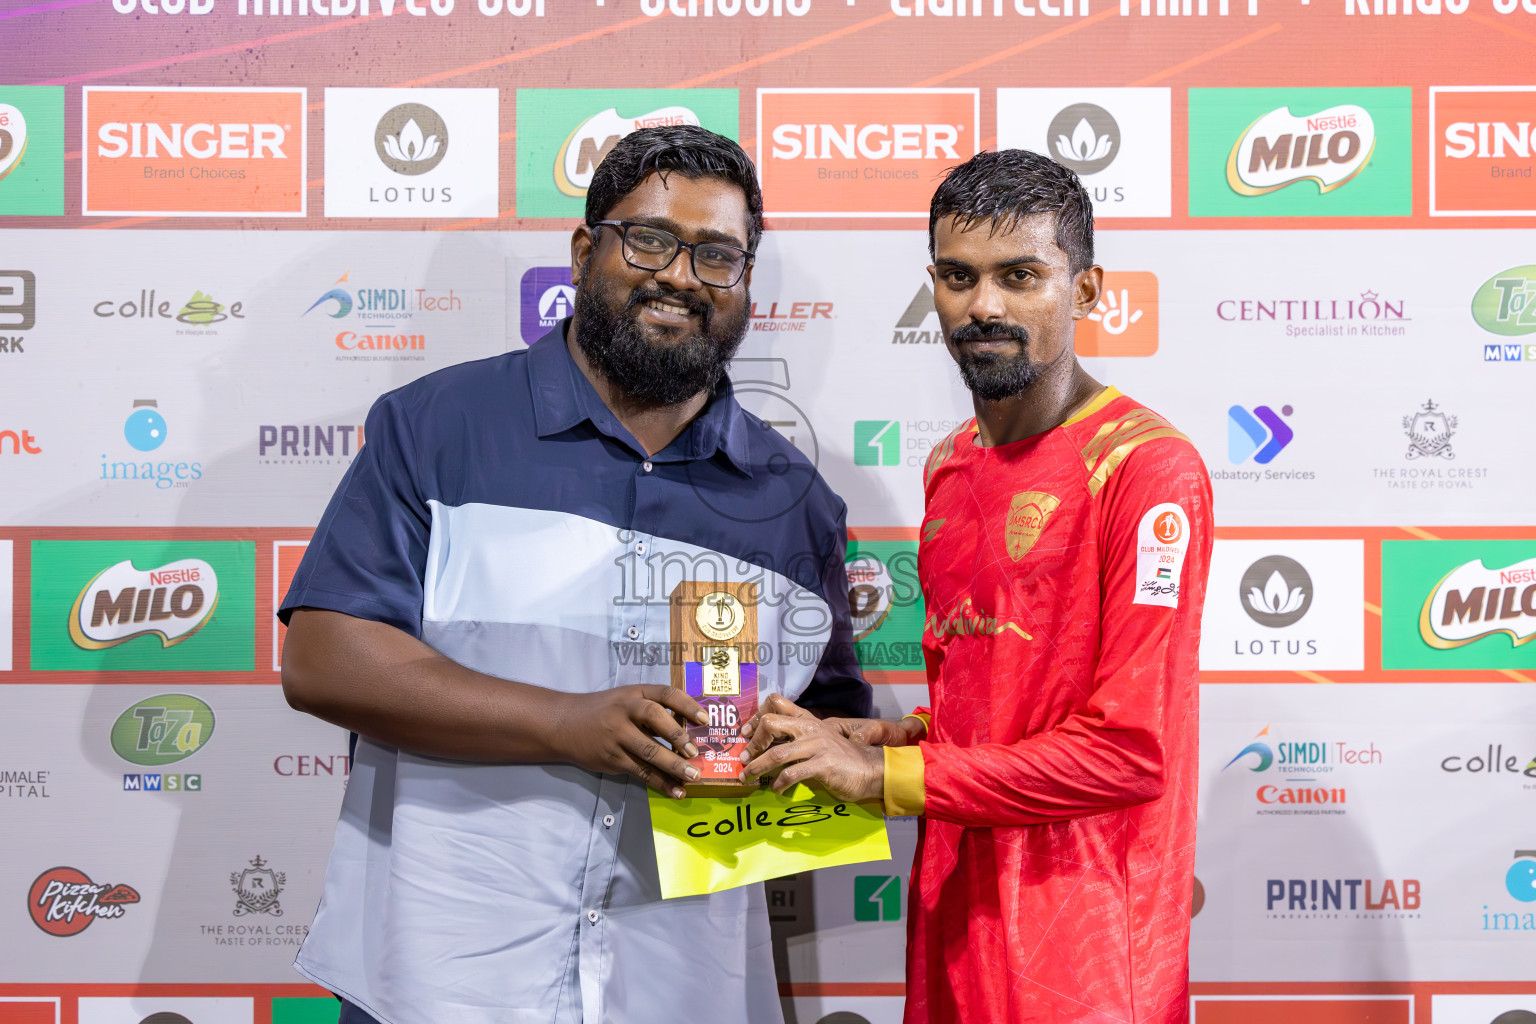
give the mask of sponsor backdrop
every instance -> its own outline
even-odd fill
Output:
[[[752,279],[752,328],[733,370],[742,401],[811,457],[850,505],[849,583],[862,660],[887,715],[925,702],[916,560],[924,457],[970,413],[941,343],[926,266],[925,210],[938,173],[982,149],[1016,145],[1046,152],[1079,172],[1095,203],[1108,290],[1076,340],[1093,373],[1157,408],[1197,444],[1214,476],[1218,530],[1202,644],[1201,811],[1191,961],[1194,1021],[1499,1024],[1536,1020],[1536,552],[1526,394],[1536,379],[1535,3],[1530,0],[123,0],[0,1],[0,910],[0,1024],[331,1024],[337,1005],[288,968],[312,916],[348,765],[343,732],[288,710],[277,684],[283,634],[273,615],[326,499],[362,444],[371,400],[435,368],[525,347],[571,311],[568,240],[596,164],[639,125],[697,123],[739,139],[762,172],[770,224]],[[783,1005],[795,1024],[891,1024],[900,1018],[911,821],[894,822],[892,859],[769,882]]]

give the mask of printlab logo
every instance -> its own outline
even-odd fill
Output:
[[[1250,460],[1261,465],[1268,465],[1294,440],[1294,433],[1282,418],[1292,416],[1293,408],[1289,405],[1282,406],[1278,414],[1268,405],[1255,406],[1251,411],[1240,405],[1232,405],[1228,411],[1228,458],[1232,464],[1239,465]]]
[[[1472,318],[1485,331],[1505,337],[1519,337],[1536,333],[1536,265],[1522,265],[1496,274],[1481,285],[1474,294],[1471,305]],[[1484,362],[1536,362],[1536,344],[1522,343],[1488,343],[1483,346]]]
[[[1156,354],[1159,339],[1158,320],[1159,301],[1158,280],[1153,273],[1117,271],[1104,273],[1104,288],[1099,302],[1086,318],[1076,322],[1075,348],[1077,355],[1106,357],[1125,356],[1144,357]]]
[[[1267,879],[1265,883],[1266,916],[1271,919],[1417,919],[1422,917],[1423,892],[1420,879],[1324,878],[1292,878],[1288,879]]]
[[[98,919],[116,920],[125,916],[127,906],[141,902],[139,893],[127,884],[110,885],[94,883],[86,874],[72,867],[60,866],[45,871],[36,878],[28,891],[28,911],[36,926],[50,935],[62,937],[77,935]]]
[[[854,449],[854,465],[859,466],[895,466],[901,464],[901,437],[900,420],[866,420],[855,422],[853,443]]]
[[[1300,562],[1282,555],[1272,555],[1255,561],[1243,575],[1240,588],[1243,609],[1253,621],[1270,628],[1282,628],[1299,622],[1311,607],[1313,594],[1311,578]]]
[[[64,87],[0,86],[0,215],[63,215],[64,144]]]
[[[1386,541],[1382,543],[1382,661],[1385,669],[1527,669],[1532,665],[1529,645],[1536,636],[1536,546],[1527,540]]]
[[[258,426],[257,456],[262,465],[289,465],[296,464],[319,465],[348,464],[364,444],[364,426],[360,424],[268,424]]]
[[[1536,182],[1531,163],[1531,124],[1536,121],[1536,86],[1513,86],[1498,88],[1464,87],[1432,87],[1429,92],[1432,155],[1430,166],[1430,216],[1536,216]]]
[[[410,176],[422,175],[439,165],[446,155],[449,141],[448,126],[435,111],[421,103],[406,103],[392,108],[381,117],[375,130],[375,147],[380,160],[395,173]]]
[[[998,89],[998,148],[1020,148],[1046,154],[1077,173],[1093,201],[1095,217],[1168,217],[1171,211],[1171,91],[1165,88],[1021,88]]]
[[[520,324],[522,340],[531,345],[556,327],[562,319],[570,316],[574,310],[575,292],[568,266],[532,267],[523,274],[520,284],[521,312]]]
[[[854,901],[854,920],[861,922],[900,922],[902,909],[900,877],[896,875],[857,875],[854,879],[853,897]]]
[[[230,874],[230,882],[236,897],[234,916],[259,915],[282,916],[283,912],[278,898],[286,881],[286,873],[274,871],[259,855],[250,861],[249,866]]]
[[[1411,89],[1402,88],[1321,89],[1191,89],[1189,94],[1190,212],[1192,216],[1277,216],[1408,215],[1412,213]]]

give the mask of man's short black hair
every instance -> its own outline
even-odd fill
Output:
[[[678,173],[689,179],[717,177],[739,187],[745,195],[749,217],[747,248],[754,253],[763,231],[763,203],[754,163],[735,141],[703,128],[684,124],[637,129],[622,137],[595,170],[586,198],[585,218],[588,225],[607,218],[610,211],[643,182],[651,172]]]
[[[1093,222],[1091,199],[1074,172],[1041,154],[1016,148],[994,152],[983,152],[951,170],[935,192],[930,205],[929,236],[930,258],[935,255],[934,229],[941,219],[954,215],[958,229],[965,230],[982,221],[992,221],[994,230],[1011,230],[1023,216],[1041,213],[1056,214],[1055,244],[1067,254],[1073,274],[1094,264]]]

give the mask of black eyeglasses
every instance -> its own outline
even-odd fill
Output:
[[[655,272],[667,269],[683,249],[688,249],[693,273],[704,285],[728,289],[736,285],[755,258],[752,253],[732,245],[709,241],[690,243],[684,242],[667,230],[639,222],[604,220],[591,223],[592,228],[609,227],[619,230],[623,242],[622,251],[625,261],[635,268]]]

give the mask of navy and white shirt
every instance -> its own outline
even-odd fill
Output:
[[[310,606],[389,623],[473,670],[565,692],[592,692],[633,683],[671,683],[669,593],[682,580],[758,582],[759,698],[778,691],[806,706],[867,716],[871,695],[854,659],[844,567],[845,507],[796,448],[737,403],[727,382],[669,447],[648,458],[592,388],[566,349],[563,324],[527,350],[444,369],[381,397],[366,419],[366,441],[326,510],[279,614]],[[615,1024],[668,1018],[726,1022],[781,1021],[762,887],[662,901],[645,790],[638,781],[561,764],[485,765],[420,756],[364,738],[359,741],[316,919],[295,963],[299,972],[390,1024]]]

